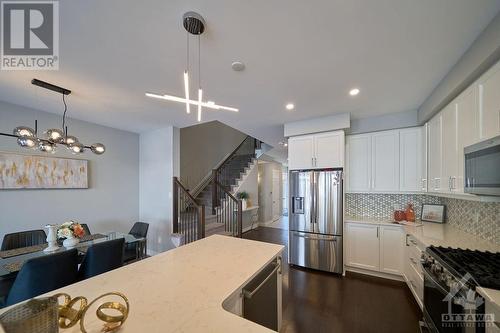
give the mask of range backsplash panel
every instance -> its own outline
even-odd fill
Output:
[[[345,193],[345,212],[346,216],[371,218],[378,219],[392,219],[395,208],[405,209],[408,203],[413,203],[417,218],[420,218],[422,204],[442,204],[446,205],[446,222],[462,230],[494,243],[500,243],[500,203],[481,202],[452,198],[439,197],[426,194],[382,194],[360,193]]]

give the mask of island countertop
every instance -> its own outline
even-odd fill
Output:
[[[219,235],[215,235],[189,244],[60,289],[46,294],[51,295],[63,291],[73,297],[84,296],[90,301],[104,293],[112,291],[120,291],[128,297],[130,304],[130,315],[119,332],[273,332],[266,328],[227,311],[223,308],[222,303],[234,292],[242,287],[276,257],[281,255],[284,246]],[[70,329],[65,329],[64,332],[80,332],[78,325]]]

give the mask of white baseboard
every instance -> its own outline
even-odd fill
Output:
[[[347,266],[346,265],[345,270],[348,271],[373,276],[398,281],[405,282],[403,276],[399,275],[390,274],[386,273],[373,271],[364,269]]]

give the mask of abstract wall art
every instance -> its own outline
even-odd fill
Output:
[[[0,190],[7,189],[83,189],[88,188],[88,161],[84,160],[39,156],[0,152]]]

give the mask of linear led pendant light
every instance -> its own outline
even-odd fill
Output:
[[[64,112],[62,118],[62,125],[61,129],[56,128],[50,129],[45,132],[46,138],[38,137],[38,123],[36,119],[34,129],[24,126],[17,127],[13,130],[13,134],[4,133],[0,133],[1,136],[4,136],[17,138],[17,143],[22,147],[29,149],[33,149],[48,153],[55,153],[57,145],[63,145],[74,154],[78,154],[83,153],[85,149],[89,149],[95,154],[100,155],[105,152],[105,147],[102,143],[97,143],[87,146],[79,142],[79,140],[74,136],[68,135],[68,128],[66,125],[66,119],[67,105],[64,97],[72,93],[70,90],[34,78],[31,82],[34,85],[63,94],[62,95],[62,101],[64,105]]]
[[[198,122],[201,122],[202,107],[215,110],[222,110],[236,112],[240,111],[237,108],[219,105],[212,101],[203,102],[203,91],[201,87],[201,47],[200,37],[205,29],[205,22],[202,16],[195,12],[188,12],[183,15],[183,25],[187,33],[187,47],[186,68],[183,75],[184,83],[184,98],[166,94],[162,95],[148,92],[144,93],[148,97],[162,99],[186,104],[186,111],[189,115],[191,110],[190,105],[197,106],[197,118]],[[189,67],[189,34],[198,36],[198,96],[197,100],[190,99],[189,74],[190,74]]]

